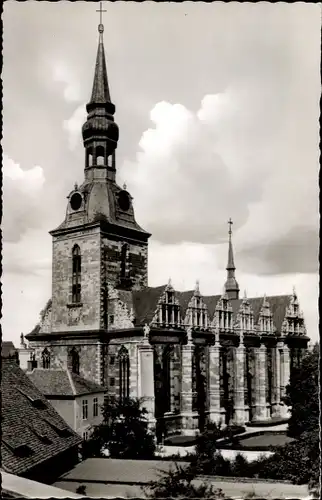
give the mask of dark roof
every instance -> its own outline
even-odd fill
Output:
[[[137,291],[133,292],[133,304],[136,322],[137,325],[143,325],[146,323],[150,323],[152,320],[157,307],[158,301],[165,289],[166,285],[155,287],[147,287],[141,291]]]
[[[9,473],[21,475],[59,454],[80,444],[82,440],[65,422],[15,362],[11,360],[3,359],[1,368],[2,378],[1,382],[2,400],[2,468]]]
[[[2,341],[1,348],[1,356],[4,358],[8,358],[14,356],[17,352],[17,350],[14,345],[12,341]]]
[[[37,368],[32,371],[26,373],[32,382],[45,396],[77,396],[101,392],[105,392],[105,388],[91,381],[87,380],[76,374],[68,370],[58,369],[47,369]]]
[[[288,307],[292,297],[291,295],[280,295],[278,296],[266,296],[266,299],[270,306],[273,318],[274,323],[278,331],[280,331],[285,315],[287,307]],[[261,308],[263,303],[264,297],[256,297],[254,298],[248,298],[248,300],[254,313],[254,320],[255,326],[258,321]],[[237,314],[241,305],[243,299],[231,301],[232,306],[234,314]]]

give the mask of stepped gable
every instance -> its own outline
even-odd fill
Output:
[[[1,382],[2,402],[2,468],[7,472],[22,475],[60,454],[81,444],[82,440],[66,423],[21,369],[15,361],[3,359],[1,368],[2,378]]]
[[[37,388],[46,396],[76,396],[101,392],[105,392],[105,388],[74,373],[68,370],[58,369],[47,369],[37,368],[32,371],[27,373],[28,377]]]
[[[159,300],[166,288],[166,285],[155,287],[147,287],[140,291],[136,291],[132,292],[133,298],[133,305],[136,325],[142,325],[151,323],[158,305]]]

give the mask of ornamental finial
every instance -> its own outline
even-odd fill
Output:
[[[107,11],[102,9],[102,2],[100,2],[100,9],[95,11],[100,13],[100,22],[98,26],[98,30],[101,36],[103,34],[104,30],[104,25],[102,23],[102,14],[103,12],[107,12]]]
[[[230,240],[231,238],[232,232],[232,228],[233,222],[231,218],[230,217],[228,221],[229,229],[228,233],[229,235]]]

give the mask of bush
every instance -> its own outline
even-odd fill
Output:
[[[157,481],[152,481],[146,486],[142,488],[146,496],[151,499],[158,498],[207,498],[217,500],[221,500],[226,498],[222,491],[218,489],[216,490],[205,482],[198,486],[191,483],[195,479],[196,475],[195,471],[190,467],[183,467],[175,463],[174,468],[167,472],[160,471],[160,479]]]
[[[102,409],[103,417],[103,422],[93,428],[91,438],[85,446],[87,452],[91,456],[101,456],[101,452],[102,448],[108,448],[110,458],[137,459],[150,459],[154,458],[156,447],[154,441],[154,437],[148,428],[147,411],[142,406],[142,400],[129,398],[124,400],[120,400],[109,396],[106,400]]]

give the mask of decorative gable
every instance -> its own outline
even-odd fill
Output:
[[[132,308],[129,308],[127,304],[121,300],[120,295],[120,291],[115,288],[109,284],[108,287],[108,295],[109,299],[108,304],[108,329],[111,330],[123,329],[130,328],[134,328],[134,322],[135,320]]]
[[[299,309],[299,303],[297,295],[294,288],[289,305],[286,310],[285,316],[282,325],[282,336],[302,336],[306,335],[306,328],[304,320],[303,312]]]
[[[212,323],[216,330],[221,331],[233,331],[233,312],[230,300],[229,299],[228,295],[225,291],[221,298],[217,301],[214,317]]]
[[[253,310],[247,297],[245,291],[244,297],[242,301],[236,317],[235,328],[240,330],[244,334],[250,334],[254,332],[254,315]]]
[[[209,322],[208,311],[206,304],[203,301],[199,288],[199,283],[197,282],[194,292],[188,304],[184,322],[185,326],[192,327],[190,328],[204,330],[208,329]]]
[[[258,322],[256,328],[256,329],[262,334],[274,335],[276,331],[276,328],[273,321],[273,315],[271,310],[270,305],[266,297],[267,296],[264,296],[262,305],[259,313]]]
[[[168,328],[179,328],[182,326],[180,306],[170,279],[168,284],[159,299],[155,313],[151,323],[152,326],[156,326]]]

